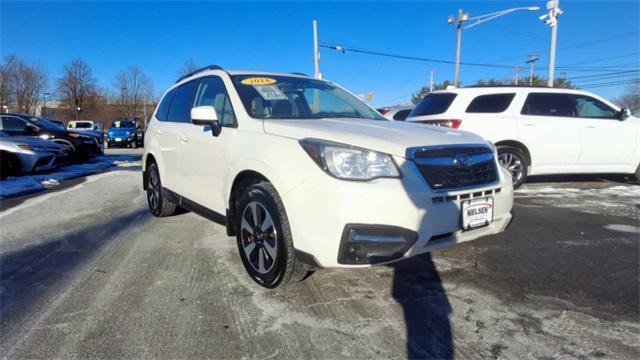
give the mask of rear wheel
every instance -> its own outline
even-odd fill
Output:
[[[246,270],[253,280],[260,285],[267,288],[275,288],[299,282],[305,279],[310,272],[308,267],[296,259],[293,241],[286,213],[282,202],[274,187],[269,182],[261,182],[244,189],[238,203],[236,225],[236,234],[239,253]]]
[[[21,170],[20,161],[15,155],[8,152],[2,151],[0,154],[0,180],[3,180],[9,176],[16,176],[20,174]]]
[[[524,153],[520,148],[509,146],[499,146],[497,150],[498,154],[498,159],[500,163],[511,175],[514,189],[519,188],[526,181],[528,164]]]
[[[176,210],[176,204],[172,202],[164,196],[162,189],[162,185],[158,168],[155,162],[149,164],[147,172],[147,197],[149,209],[152,214],[157,217],[164,217],[173,215]]]

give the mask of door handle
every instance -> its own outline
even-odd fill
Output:
[[[162,130],[158,129],[157,131],[156,129],[156,136],[158,136],[162,135],[163,131],[162,133]]]
[[[180,141],[184,143],[188,142],[188,136],[184,134],[181,134],[179,140],[180,138]]]
[[[525,123],[522,125],[527,126],[531,127],[536,125],[535,124],[535,123]]]
[[[584,126],[584,128],[590,129],[595,128],[597,127],[595,126]]]

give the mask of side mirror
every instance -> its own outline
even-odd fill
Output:
[[[631,117],[631,112],[628,108],[624,108],[620,110],[619,115],[619,120],[623,121]]]
[[[191,122],[195,125],[206,126],[210,126],[214,136],[218,136],[221,131],[221,127],[218,121],[217,114],[213,106],[199,106],[191,108]]]

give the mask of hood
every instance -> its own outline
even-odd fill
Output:
[[[61,150],[64,148],[62,146],[51,141],[43,140],[37,137],[21,136],[13,136],[9,137],[0,137],[0,142],[4,143],[19,144],[25,144],[36,147],[42,147],[52,151]]]
[[[265,133],[298,139],[311,138],[336,142],[404,157],[406,156],[406,149],[412,147],[442,145],[469,144],[487,144],[486,140],[477,135],[464,131],[433,126],[396,121],[380,121],[361,119],[353,119],[331,118],[333,119],[281,120],[269,119],[264,121]]]
[[[136,132],[136,128],[111,128],[108,130],[108,134],[114,136],[128,136],[128,135]]]

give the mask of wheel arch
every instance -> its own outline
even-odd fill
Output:
[[[522,150],[523,151],[526,158],[527,164],[527,165],[529,169],[529,172],[532,165],[532,159],[531,154],[527,146],[523,143],[519,141],[515,140],[503,140],[495,143],[496,148],[497,147],[502,146],[509,146],[518,148]]]
[[[265,175],[258,171],[246,169],[239,172],[234,178],[228,194],[228,206],[226,214],[226,225],[227,235],[232,236],[236,235],[236,226],[235,221],[236,213],[239,197],[243,189],[251,185],[264,181],[272,183]]]
[[[157,163],[155,156],[151,153],[145,153],[143,157],[143,168],[142,172],[143,178],[143,190],[145,190],[146,191],[148,187],[147,186],[148,172],[147,172],[149,165],[153,162]]]

